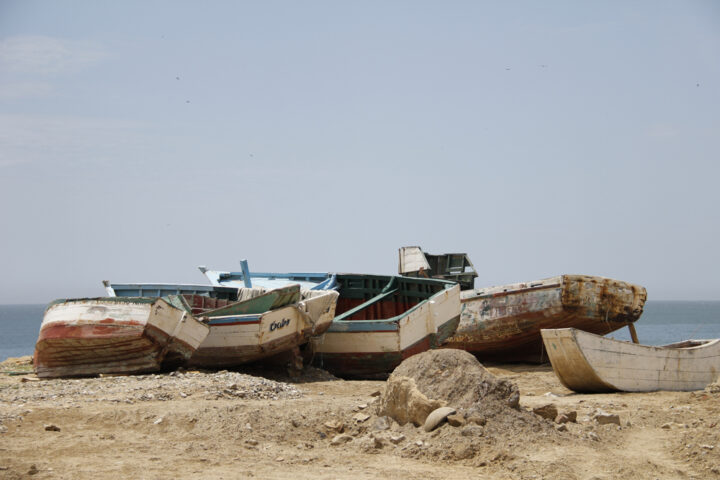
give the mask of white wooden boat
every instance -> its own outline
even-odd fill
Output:
[[[566,387],[577,392],[608,392],[612,391],[647,392],[663,390],[678,391],[700,390],[717,379],[720,372],[720,339],[708,340],[691,340],[659,347],[642,345],[608,338],[571,328],[545,329],[541,332],[546,350],[556,375]]]
[[[262,359],[291,350],[305,344],[313,337],[324,333],[330,325],[335,315],[338,293],[334,291],[300,291],[300,285],[292,285],[265,292],[264,288],[239,288],[239,297],[244,300],[218,308],[208,310],[192,305],[194,315],[207,322],[210,328],[210,333],[190,359],[189,365],[204,367],[229,367]],[[207,298],[184,295],[183,298],[192,302],[207,302]]]
[[[140,373],[160,370],[163,366],[183,363],[191,356],[208,334],[209,328],[181,309],[176,308],[162,298],[95,298],[58,300],[49,305],[44,315],[34,353],[34,365],[37,375],[42,378],[96,375],[102,373]]]
[[[344,273],[250,273],[246,261],[241,261],[243,272],[216,271],[200,268],[213,285],[238,287],[243,285],[276,286],[298,281],[317,292],[335,290],[339,293],[336,315],[326,333],[311,340],[307,354],[316,365],[340,376],[355,377],[383,376],[389,373],[409,356],[440,346],[455,332],[460,316],[460,287],[453,282],[430,278],[413,278],[393,276]]]

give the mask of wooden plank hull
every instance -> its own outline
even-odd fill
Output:
[[[389,373],[405,359],[413,355],[441,345],[455,332],[460,318],[460,286],[453,285],[420,302],[407,311],[390,319],[351,319],[341,320],[335,319],[328,332],[312,341],[313,358],[316,365],[338,375],[365,377]]]
[[[560,381],[568,388],[578,392],[608,392],[612,391],[647,392],[663,390],[678,391],[700,390],[717,379],[720,372],[720,340],[691,341],[664,347],[645,346],[603,337],[574,329],[544,329],[541,334],[553,368]]]
[[[84,376],[106,373],[140,373],[160,370],[166,360],[173,363],[181,363],[188,359],[208,334],[209,329],[182,310],[173,307],[162,299],[100,298],[90,299],[67,300],[51,304],[45,312],[34,354],[34,364],[37,375],[42,378]]]
[[[449,347],[467,350],[482,360],[547,362],[543,347],[540,330],[550,328],[564,328],[571,327],[597,334],[604,335],[636,321],[641,314],[647,294],[643,287],[624,282],[601,277],[576,275],[563,275],[535,282],[523,283],[461,292],[462,307],[460,322],[457,332],[448,342]]]
[[[335,314],[338,293],[333,291],[322,291],[300,302],[262,313],[218,316],[208,318],[210,333],[190,359],[189,365],[204,367],[229,367],[255,361],[281,353],[306,343],[314,336],[324,333],[330,325]]]

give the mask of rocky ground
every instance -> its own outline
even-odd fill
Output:
[[[103,478],[171,479],[182,478],[285,478],[306,479],[423,478],[591,479],[634,478],[720,479],[720,388],[715,384],[700,392],[662,392],[642,394],[574,394],[560,385],[549,366],[490,366],[489,373],[517,387],[520,404],[512,408],[512,387],[502,391],[510,401],[486,408],[474,398],[430,432],[409,422],[402,425],[385,415],[386,381],[343,381],[315,368],[294,379],[256,370],[210,372],[180,371],[166,374],[38,381],[25,358],[0,364],[0,379],[0,478],[98,479]],[[451,398],[460,403],[467,401],[457,396]]]

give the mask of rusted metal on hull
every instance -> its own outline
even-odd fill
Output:
[[[620,281],[601,277],[578,275],[564,275],[543,280],[470,291],[461,293],[462,308],[460,324],[455,335],[448,340],[446,347],[465,349],[483,360],[547,362],[547,357],[544,353],[540,330],[547,328],[561,328],[572,327],[589,332],[604,335],[636,321],[641,315],[647,294],[643,287]]]
[[[186,313],[173,307],[161,299],[100,299],[69,300],[52,303],[46,311],[35,348],[34,364],[37,375],[42,378],[95,375],[102,373],[143,373],[161,369],[166,358],[186,360],[208,333],[208,328]]]

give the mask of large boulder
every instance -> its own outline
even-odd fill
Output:
[[[411,357],[400,364],[389,377],[378,408],[378,414],[392,417],[401,425],[410,422],[418,426],[423,425],[428,415],[437,408],[446,406],[476,412],[484,410],[486,406],[493,406],[492,410],[511,407],[517,409],[519,401],[519,393],[516,385],[506,380],[498,379],[484,368],[473,355],[461,350],[449,349],[430,350]]]

